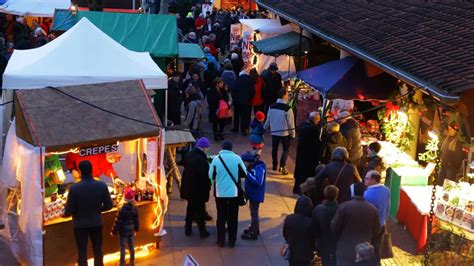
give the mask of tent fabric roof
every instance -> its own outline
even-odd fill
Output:
[[[176,16],[170,15],[137,14],[123,13],[101,12],[87,11],[79,11],[77,14],[78,21],[82,18],[87,18],[94,24],[113,39],[127,48],[133,51],[140,52],[148,52],[155,57],[178,57],[178,41]]]
[[[395,69],[400,78],[417,83],[416,86],[425,87],[443,97],[457,96],[463,92],[474,88],[473,48],[474,24],[474,3],[467,1],[462,2],[454,1],[400,1],[396,0],[376,1],[328,1],[314,0],[297,2],[282,0],[257,0],[258,4],[314,32],[318,32],[318,36],[332,43],[338,42],[344,45],[344,49],[353,54],[359,54],[368,61],[383,66],[384,70],[393,73]]]
[[[204,53],[200,46],[198,44],[186,43],[178,43],[179,51],[179,58],[188,59],[200,59],[205,57]]]
[[[365,62],[354,57],[346,57],[346,58],[329,62],[297,73],[298,77],[319,91],[322,95],[328,99],[364,100],[387,100],[391,96],[393,91],[397,88],[397,80],[391,76],[385,73],[373,75],[369,75]]]
[[[296,32],[293,31],[286,33],[258,41],[252,42],[255,52],[267,55],[273,56],[286,55],[293,56],[302,56],[306,54],[310,51],[310,42],[308,38],[303,35],[302,40],[301,55],[300,54],[300,34]]]
[[[160,89],[167,88],[167,77],[154,62],[148,53],[142,53],[131,51],[122,46],[102,32],[87,19],[84,18],[72,28],[51,42],[39,48],[26,50],[15,50],[9,61],[3,76],[3,89],[29,89],[42,88],[48,86],[63,86],[89,84],[118,81],[142,79],[147,89]]]
[[[63,94],[52,88],[29,90],[19,90],[15,91],[16,125],[16,135],[34,146],[44,146],[49,151],[59,151],[81,146],[89,146],[133,139],[142,137],[159,136],[159,127],[131,120],[97,109]],[[128,117],[156,125],[161,125],[147,94],[139,80],[76,86],[56,88],[61,91],[106,110]],[[114,89],[113,95],[109,92]]]
[[[55,9],[68,9],[71,4],[70,0],[7,0],[6,2],[0,5],[0,13],[6,13],[16,15],[26,16],[43,17],[53,17]]]
[[[239,22],[244,25],[248,27],[254,31],[258,31],[264,33],[280,33],[286,31],[288,32],[292,30],[291,25],[287,24],[287,25],[282,26],[280,20],[278,19],[243,19],[239,20]]]

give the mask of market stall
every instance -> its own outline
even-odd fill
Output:
[[[140,228],[135,240],[135,249],[147,252],[157,242],[163,225],[163,214],[166,210],[167,202],[163,164],[164,140],[164,132],[159,128],[160,122],[154,110],[147,93],[141,81],[126,81],[120,82],[64,87],[24,90],[16,90],[15,97],[16,119],[8,134],[0,184],[8,184],[9,190],[8,205],[1,217],[6,221],[7,229],[3,233],[14,253],[21,263],[32,265],[65,265],[74,264],[77,258],[71,218],[62,216],[69,188],[73,183],[78,181],[76,171],[78,163],[83,160],[88,160],[92,163],[94,177],[103,181],[108,185],[115,207],[121,203],[123,189],[128,186],[136,190],[136,204],[139,210]],[[103,240],[104,261],[111,262],[118,259],[119,245],[118,239],[109,235],[118,209],[114,208],[103,213]]]
[[[14,50],[3,75],[3,84],[2,103],[13,101],[13,89],[36,89],[51,86],[63,86],[89,84],[127,80],[142,79],[147,89],[167,89],[167,77],[152,59],[149,53],[135,52],[127,49],[109,37],[85,18],[80,21],[72,28],[51,42],[41,47],[27,50]],[[12,112],[12,105],[0,106],[0,133],[4,133],[8,130],[10,117]],[[2,150],[2,142],[3,138],[0,138],[0,150]]]
[[[294,62],[292,56],[282,55],[276,57],[263,54],[255,54],[252,48],[251,42],[266,39],[281,34],[291,32],[293,29],[291,24],[281,25],[280,19],[243,19],[239,20],[240,24],[231,25],[236,29],[241,39],[237,40],[241,47],[244,63],[248,63],[244,67],[249,71],[252,67],[256,67],[259,73],[268,68],[271,63],[276,62],[279,67],[279,72],[284,80],[294,76],[296,71]]]
[[[474,241],[474,187],[467,183],[463,182],[458,183],[446,180],[445,185],[437,187],[435,204],[436,228],[449,231],[468,240]],[[428,227],[428,223],[432,191],[432,186],[420,186],[416,187],[402,187],[400,193],[400,208],[397,214],[397,218],[400,223],[404,224],[417,243],[416,248],[417,252],[422,252],[425,248],[427,243]]]

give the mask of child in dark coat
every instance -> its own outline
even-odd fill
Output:
[[[265,115],[262,111],[258,111],[255,116],[254,120],[251,122],[250,127],[251,134],[250,135],[250,143],[253,149],[256,152],[257,156],[260,156],[262,149],[264,145],[264,138],[263,136],[265,131],[263,122],[265,119]]]
[[[128,246],[130,255],[130,265],[134,265],[135,254],[134,249],[134,240],[135,232],[138,232],[139,226],[138,211],[134,203],[135,192],[132,189],[128,188],[124,191],[124,202],[121,208],[118,212],[111,234],[114,235],[119,234],[120,244],[120,264],[121,266],[125,265],[125,261],[126,245],[128,242]]]

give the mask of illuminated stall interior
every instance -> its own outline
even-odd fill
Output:
[[[165,184],[162,164],[164,141],[159,119],[156,114],[141,80],[120,82],[53,88],[15,91],[16,122],[7,139],[7,149],[31,150],[31,153],[20,152],[13,158],[6,158],[6,163],[17,169],[13,174],[21,184],[14,196],[10,194],[10,210],[15,206],[18,223],[17,228],[10,226],[10,235],[25,235],[11,241],[12,245],[17,244],[18,248],[12,248],[21,261],[28,264],[63,265],[75,263],[77,257],[71,217],[63,217],[69,187],[80,179],[76,171],[80,161],[88,160],[92,163],[94,178],[102,180],[108,185],[114,205],[113,209],[103,213],[103,249],[106,261],[110,262],[119,258],[112,254],[119,251],[119,243],[116,236],[109,236],[118,208],[122,201],[122,192],[126,186],[136,190],[136,204],[139,210],[140,230],[136,235],[135,245],[139,251],[146,250],[145,255],[157,240],[162,226],[164,209],[167,203]],[[25,164],[31,163],[32,167],[25,170]],[[35,242],[34,248],[25,248]],[[91,259],[93,254],[91,249],[88,254]],[[40,260],[36,254],[43,254]]]

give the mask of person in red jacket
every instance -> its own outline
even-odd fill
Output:
[[[95,178],[99,178],[102,174],[113,179],[114,183],[118,182],[123,184],[123,182],[117,175],[111,163],[107,161],[107,157],[106,153],[99,154],[95,155],[82,156],[78,153],[71,153],[66,154],[66,166],[70,171],[75,181],[80,181],[79,163],[83,161],[90,161],[93,167],[91,168],[93,169],[92,176]]]
[[[258,111],[262,112],[264,111],[264,104],[262,95],[263,81],[263,80],[256,70],[256,68],[252,68],[250,71],[249,75],[252,80],[254,84],[255,92],[254,96],[252,99],[251,103],[253,107],[253,111],[255,115]]]
[[[206,23],[206,19],[205,19],[203,14],[200,14],[198,18],[196,19],[194,25],[195,23],[195,27],[198,32],[201,30]]]

